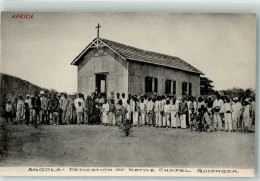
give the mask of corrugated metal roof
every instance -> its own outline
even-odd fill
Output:
[[[126,45],[120,43],[105,39],[99,39],[112,49],[123,57],[128,60],[131,60],[141,62],[168,67],[182,70],[195,73],[202,74],[204,74],[203,73],[185,61],[177,57],[167,55],[149,51],[144,50]],[[83,55],[83,52],[88,49],[84,49],[76,58],[77,59]],[[75,59],[72,63],[72,64],[76,64],[76,63]]]

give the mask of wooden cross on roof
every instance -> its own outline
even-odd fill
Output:
[[[97,38],[99,38],[99,28],[101,28],[101,25],[100,27],[99,22],[97,28],[96,26],[97,30]]]

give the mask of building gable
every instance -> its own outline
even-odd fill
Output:
[[[95,38],[79,55],[75,58],[71,64],[74,65],[79,65],[80,61],[81,63],[82,57],[83,57],[87,54],[89,50],[94,49],[101,49],[102,47],[106,47],[110,49],[110,50],[116,54],[124,60],[126,60],[126,59],[112,48],[109,46],[104,42],[100,39],[99,38]],[[100,52],[96,52],[101,55],[103,54]]]

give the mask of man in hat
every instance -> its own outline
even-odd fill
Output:
[[[42,124],[46,124],[47,120],[48,110],[47,112],[48,104],[45,92],[44,91],[40,91],[41,108],[40,113],[40,123]]]

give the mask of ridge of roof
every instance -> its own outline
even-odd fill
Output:
[[[201,74],[203,74],[203,73],[191,65],[187,62],[183,60],[178,57],[173,56],[155,52],[151,51],[145,50],[131,46],[120,43],[102,38],[98,38],[101,41],[105,44],[111,49],[118,54],[124,58],[130,60],[141,62],[163,66],[177,69],[190,72]],[[76,64],[78,60],[90,47],[90,46],[97,38],[95,38],[77,57],[73,60],[72,65],[76,65]]]
[[[101,40],[107,44],[109,46],[116,51],[121,55],[127,59],[132,60],[144,62],[153,64],[160,65],[173,68],[196,73],[203,74],[203,73],[191,65],[187,62],[183,60],[178,57],[173,56],[155,52],[151,51],[145,50],[127,45],[113,41],[102,38]]]

